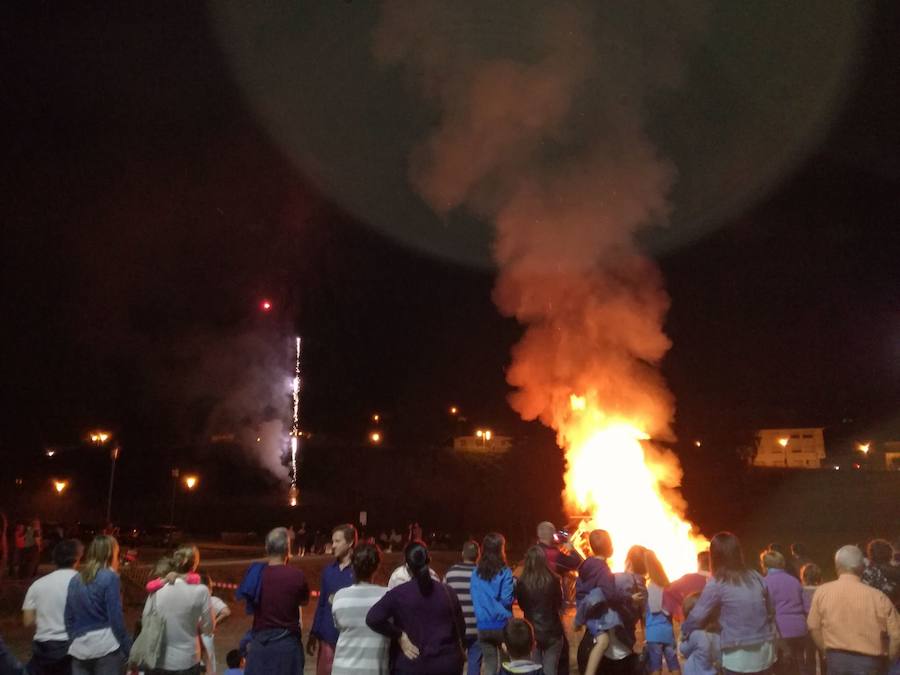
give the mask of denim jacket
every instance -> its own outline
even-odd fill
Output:
[[[721,641],[721,649],[745,647],[766,642],[775,639],[776,635],[774,620],[774,612],[764,580],[760,574],[751,571],[745,583],[732,584],[711,578],[705,587],[697,603],[682,626],[682,630],[685,640],[693,630],[697,630],[716,607],[720,609]]]
[[[64,618],[66,628],[70,641],[91,631],[110,627],[119,644],[123,653],[129,654],[132,641],[125,628],[120,589],[120,582],[118,574],[106,568],[99,570],[94,580],[85,586],[80,574],[74,575],[69,584]]]

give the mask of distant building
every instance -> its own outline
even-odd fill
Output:
[[[480,434],[455,437],[453,443],[454,450],[466,452],[490,454],[507,452],[512,446],[513,438],[508,436],[498,436],[494,435],[489,432]]]
[[[885,460],[885,468],[890,471],[900,471],[900,441],[890,441],[883,443],[883,447]]]
[[[810,469],[820,468],[825,455],[823,428],[801,428],[799,429],[763,429],[758,431],[756,437],[756,454],[753,462],[753,466]]]

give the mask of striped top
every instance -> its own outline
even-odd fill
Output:
[[[338,590],[334,597],[332,608],[334,623],[339,632],[333,660],[332,675],[356,675],[360,674],[385,675],[389,674],[388,659],[390,640],[369,628],[366,624],[366,617],[369,610],[389,589],[383,587],[363,582]]]
[[[465,637],[477,637],[476,618],[470,592],[472,574],[476,567],[475,563],[458,563],[449,568],[444,578],[444,583],[454,590],[459,600],[466,626]]]

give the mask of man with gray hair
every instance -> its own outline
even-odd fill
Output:
[[[863,552],[856,546],[848,545],[840,548],[835,555],[835,563],[838,579],[818,587],[814,594],[807,621],[810,633],[818,648],[826,653],[828,675],[874,675],[885,673],[889,662],[893,662],[900,654],[900,617],[890,600],[882,592],[862,584],[860,577],[865,567]]]
[[[249,675],[264,675],[272,673],[302,675],[304,667],[304,656],[301,640],[301,607],[309,603],[310,593],[308,584],[302,571],[287,564],[291,554],[291,540],[288,530],[282,526],[269,531],[265,541],[267,562],[249,570],[247,578],[255,568],[259,578],[253,605],[253,622],[245,672]]]

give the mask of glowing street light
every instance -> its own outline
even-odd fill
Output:
[[[695,446],[699,448],[700,447],[702,446],[702,441],[700,440],[695,440],[694,443]]]
[[[197,485],[199,480],[196,475],[188,475],[184,477],[184,483],[188,490],[192,490]]]
[[[91,432],[89,436],[91,442],[96,445],[102,445],[111,439],[112,435],[109,431],[96,430]]]
[[[63,480],[53,479],[52,482],[55,490],[60,497],[68,486],[68,480]]]
[[[489,442],[491,440],[492,436],[492,431],[487,429],[484,433],[484,440]]]
[[[480,429],[477,429],[475,433],[476,437],[480,439],[483,438],[484,434],[484,431]]]
[[[786,448],[789,442],[789,438],[785,437],[782,437],[777,440],[778,444],[783,448]]]
[[[377,431],[374,431],[369,434],[369,439],[371,443],[376,445],[381,443],[382,439],[381,433]]]
[[[273,308],[273,303],[268,299],[263,299],[260,303],[260,309],[264,312],[268,312]]]
[[[377,424],[378,423],[380,422],[380,414],[376,413],[374,413],[371,418],[373,422]]]
[[[858,451],[862,452],[865,456],[868,454],[871,448],[871,442],[867,442],[863,443],[861,442],[856,445]]]
[[[451,406],[449,409],[449,413],[452,415],[457,415],[459,411],[458,407],[456,406]]]
[[[56,454],[56,450],[52,448],[48,448],[44,451],[47,457],[52,457]]]

